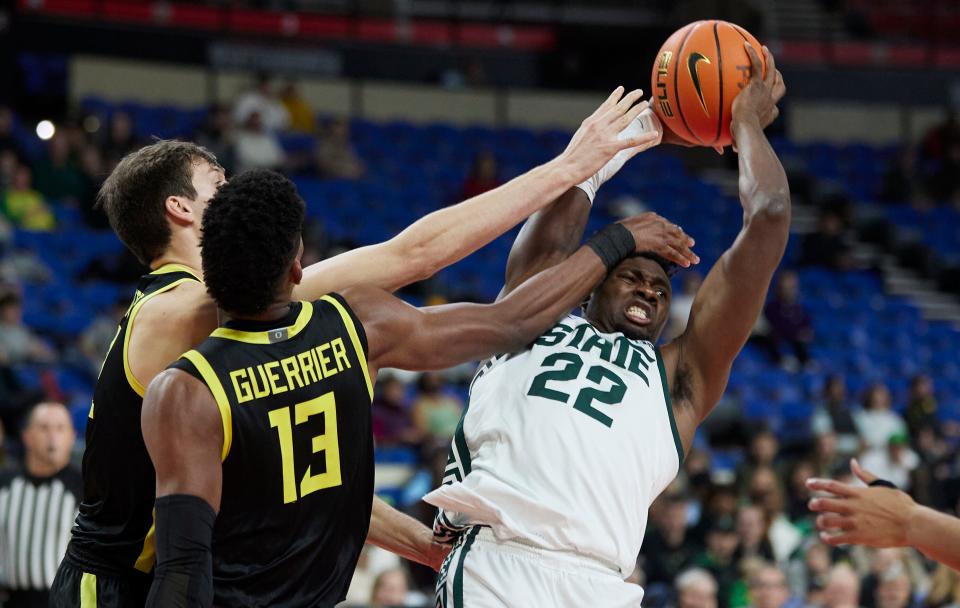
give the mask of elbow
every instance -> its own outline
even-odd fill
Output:
[[[753,197],[750,202],[749,213],[745,216],[746,223],[759,223],[765,226],[778,226],[788,230],[791,220],[791,202],[789,192],[785,189],[782,191]]]

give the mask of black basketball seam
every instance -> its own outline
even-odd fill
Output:
[[[742,31],[740,27],[736,25],[731,23],[732,24],[729,24],[745,41],[749,43],[750,42],[744,32],[745,31]]]
[[[679,70],[679,66],[682,61],[683,49],[689,37],[700,25],[699,22],[687,32],[677,50],[677,59],[674,63],[674,84],[676,104],[682,123],[689,133],[702,145],[707,145],[703,141],[688,125],[683,112],[678,90]]]
[[[718,117],[717,134],[713,143],[718,141],[722,132],[724,109],[723,67],[723,61],[718,34],[718,24],[716,21],[713,28],[717,52],[717,59],[719,79],[719,108]]]

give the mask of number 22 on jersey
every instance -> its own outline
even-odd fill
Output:
[[[608,368],[600,365],[594,365],[587,370],[586,379],[597,387],[584,386],[578,393],[572,407],[608,427],[612,426],[613,419],[593,406],[594,401],[611,405],[619,405],[625,396],[627,385],[620,376]],[[549,369],[538,374],[534,379],[527,395],[540,397],[567,404],[570,398],[570,394],[548,386],[548,382],[568,382],[578,379],[583,367],[583,360],[579,355],[569,352],[556,352],[545,357],[541,366]],[[612,384],[607,390],[599,390],[605,379]]]
[[[336,415],[336,404],[334,394],[330,392],[310,400],[298,403],[291,407],[283,407],[272,410],[268,413],[271,428],[276,428],[280,445],[282,465],[283,495],[285,504],[298,501],[298,491],[295,477],[293,435],[293,426],[302,424],[314,416],[323,416],[325,433],[311,437],[311,453],[316,454],[324,451],[326,462],[326,471],[319,474],[312,474],[310,465],[299,483],[299,499],[315,491],[342,485]]]

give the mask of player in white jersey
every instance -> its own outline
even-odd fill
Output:
[[[697,427],[721,398],[734,360],[761,311],[771,278],[785,250],[790,225],[790,199],[785,173],[762,131],[778,115],[776,104],[786,89],[766,48],[767,78],[753,78],[735,100],[731,122],[739,157],[743,226],[736,240],[710,271],[695,299],[686,332],[664,347],[655,346],[668,317],[671,295],[670,270],[686,256],[667,248],[621,261],[590,297],[583,319],[569,315],[523,351],[499,356],[483,364],[472,384],[469,405],[453,442],[444,485],[426,496],[426,501],[440,508],[434,534],[456,537],[456,544],[441,569],[437,587],[437,606],[599,607],[640,606],[642,587],[623,582],[634,570],[651,503],[677,474]],[[569,192],[529,220],[514,245],[507,267],[506,294],[529,276],[564,259],[580,243],[597,181]],[[760,58],[749,48],[755,75],[760,73]]]

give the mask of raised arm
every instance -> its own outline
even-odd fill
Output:
[[[169,368],[157,376],[149,386],[144,399],[141,422],[145,443],[156,470],[157,484],[155,514],[157,562],[153,581],[147,603],[147,608],[207,608],[213,603],[212,550],[213,525],[220,505],[222,482],[221,455],[224,436],[219,410],[207,387],[185,372]]]
[[[647,142],[648,137],[619,139],[618,134],[642,111],[644,106],[634,106],[642,92],[634,91],[624,96],[622,87],[618,87],[577,130],[565,151],[556,158],[494,189],[454,206],[436,211],[422,218],[388,241],[354,250],[317,263],[305,269],[303,280],[293,295],[299,299],[315,299],[330,291],[339,291],[355,285],[371,285],[390,291],[431,276],[439,270],[456,262],[490,242],[594,173],[621,150],[635,149]]]
[[[343,293],[365,328],[368,339],[370,368],[393,367],[412,370],[439,369],[499,353],[514,352],[524,347],[570,310],[580,304],[613,266],[632,252],[652,250],[673,238],[673,225],[651,212],[606,227],[563,262],[532,277],[507,296],[492,304],[455,304],[417,309],[380,290],[368,287],[357,287]]]
[[[541,271],[561,262],[579,248],[588,219],[593,199],[598,189],[618,172],[635,151],[631,149],[618,153],[592,176],[579,185],[568,190],[549,205],[533,214],[523,226],[511,249],[506,268],[505,285],[499,297],[504,297],[527,279]],[[644,109],[619,135],[621,139],[646,137],[647,141],[636,149],[642,151],[659,144],[662,126],[645,100],[637,105]]]
[[[686,331],[663,350],[679,430],[685,445],[689,446],[697,425],[706,417],[720,399],[725,388],[733,361],[746,341],[762,309],[770,281],[783,255],[788,238],[790,222],[790,197],[784,169],[761,129],[777,113],[776,104],[785,92],[782,79],[769,52],[765,49],[768,72],[761,80],[761,63],[755,51],[747,45],[755,76],[736,98],[733,105],[732,130],[739,155],[739,190],[743,213],[743,226],[735,241],[709,272],[694,301]]]

